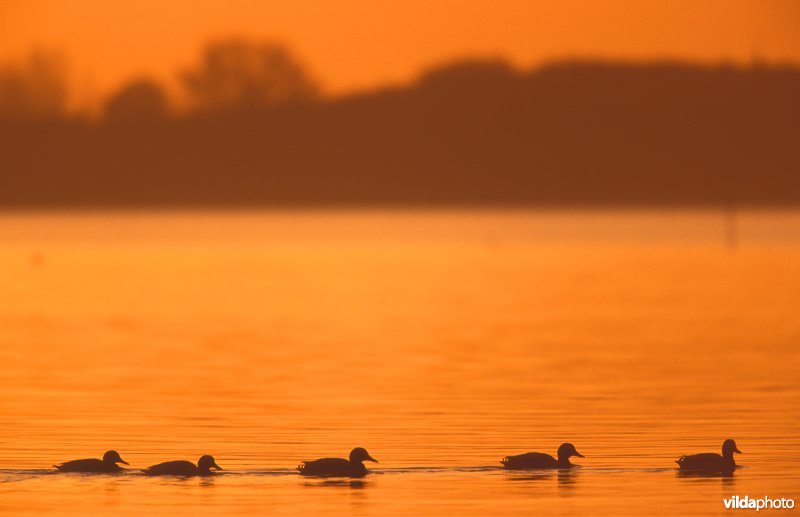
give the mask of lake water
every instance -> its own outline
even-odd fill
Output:
[[[741,212],[728,221],[721,212],[438,212],[319,212],[255,213],[95,213],[5,214],[0,220],[0,513],[17,515],[36,514],[382,515],[591,514],[724,514],[724,497],[800,497],[800,212]],[[212,453],[226,472],[208,479],[147,478],[132,471],[118,476],[53,474],[49,465],[71,459],[98,456],[113,447],[135,468]],[[343,455],[361,445],[380,461],[369,477],[357,482],[304,479],[292,470],[301,460]],[[673,459],[684,453],[717,451],[727,436],[738,442],[742,467],[731,477],[678,477]],[[572,441],[585,456],[571,472],[510,472],[499,469],[502,456],[530,451],[554,452],[562,441]]]

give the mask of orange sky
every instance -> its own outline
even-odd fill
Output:
[[[133,75],[149,74],[166,81],[174,79],[176,68],[193,63],[206,39],[237,34],[259,39],[276,39],[288,43],[330,94],[409,80],[423,67],[466,55],[504,55],[523,67],[563,56],[604,57],[634,59],[661,57],[697,60],[751,62],[753,58],[800,63],[800,1],[792,0],[616,0],[568,2],[564,0],[223,0],[138,0],[134,1],[82,0],[0,0],[0,60],[21,56],[34,46],[61,50],[69,60],[72,81],[79,97],[89,98],[105,94]]]

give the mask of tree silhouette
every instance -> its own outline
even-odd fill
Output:
[[[149,79],[142,78],[131,82],[125,85],[108,99],[104,107],[105,120],[119,122],[156,121],[164,119],[168,115],[169,106],[167,98],[162,88],[155,82]]]
[[[0,118],[27,119],[53,118],[63,115],[66,109],[68,93],[65,78],[65,66],[63,60],[59,55],[43,51],[33,51],[24,62],[0,66]]]
[[[435,67],[425,71],[420,77],[418,81],[419,86],[425,88],[453,89],[457,90],[464,87],[485,87],[514,80],[518,78],[520,74],[506,61],[499,59],[467,59]]]
[[[198,67],[183,74],[182,79],[192,107],[199,111],[237,111],[270,107],[282,104],[303,102],[315,99],[319,93],[318,87],[310,78],[303,68],[283,46],[272,43],[253,43],[242,40],[235,39],[211,43],[206,47]]]

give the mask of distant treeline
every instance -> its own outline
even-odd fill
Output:
[[[228,41],[209,46],[197,67],[181,75],[189,106],[178,113],[157,82],[136,80],[106,100],[101,121],[65,115],[55,67],[33,64],[26,74],[0,69],[0,208],[97,207],[225,207],[362,205],[422,206],[589,205],[800,205],[800,68],[756,65],[747,68],[669,63],[633,64],[590,61],[561,62],[522,72],[499,60],[459,61],[430,70],[409,86],[328,99],[299,64],[280,46]]]

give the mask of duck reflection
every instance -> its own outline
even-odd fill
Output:
[[[575,485],[579,469],[561,469],[553,470],[544,469],[540,470],[528,470],[524,474],[516,473],[507,476],[510,481],[541,481],[555,478],[560,486],[571,487]]]
[[[215,477],[210,476],[206,476],[204,477],[200,477],[199,480],[199,486],[204,488],[208,488],[215,487],[216,480]]]
[[[736,481],[736,476],[731,472],[722,473],[718,472],[688,471],[676,470],[676,478],[683,479],[690,479],[701,480],[705,479],[709,480],[716,479],[720,479],[723,485],[733,485]]]
[[[575,488],[577,484],[577,475],[578,469],[562,469],[557,471],[557,477],[558,485],[559,489],[567,489],[571,490]]]
[[[362,479],[351,479],[341,478],[339,479],[325,479],[313,482],[306,482],[302,483],[302,486],[307,487],[338,487],[361,490],[369,486],[368,482]]]

